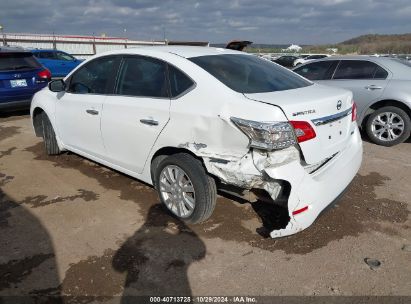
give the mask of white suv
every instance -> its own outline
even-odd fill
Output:
[[[204,221],[212,214],[216,201],[216,187],[243,195],[270,198],[270,203],[286,207],[289,217],[285,226],[271,232],[272,237],[287,236],[309,227],[322,210],[337,198],[353,179],[360,166],[362,158],[362,143],[355,119],[356,113],[351,93],[345,90],[318,85],[274,63],[237,51],[204,47],[143,47],[100,54],[84,62],[63,80],[56,80],[34,96],[31,107],[31,115],[36,135],[44,137],[45,147],[49,155],[68,150],[115,169],[152,185],[157,189],[162,203],[178,218],[193,223]]]

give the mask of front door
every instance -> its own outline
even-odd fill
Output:
[[[114,80],[113,79],[117,69],[119,58],[112,56],[95,59],[85,65],[73,74],[67,82],[68,87],[66,92],[61,93],[56,104],[56,118],[58,134],[65,146],[99,158],[104,158],[106,154],[102,139],[100,126],[104,100],[107,94],[112,92]]]

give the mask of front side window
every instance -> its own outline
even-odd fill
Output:
[[[327,57],[326,55],[311,55],[313,56],[308,56],[310,57],[306,58],[311,60],[312,58],[312,60],[317,59],[321,59]]]
[[[75,58],[68,54],[60,52],[56,52],[56,59],[59,60],[67,61],[71,61],[75,60]]]
[[[159,60],[147,57],[139,56],[129,57],[124,58],[120,72],[116,93],[120,95],[124,95],[144,97],[168,97],[168,87],[166,79],[166,64]]]
[[[334,71],[336,64],[337,66],[338,61],[334,61],[328,60],[327,61],[323,61],[307,64],[297,68],[293,71],[304,77],[310,80],[324,80],[331,79],[332,73]]]
[[[171,97],[175,97],[180,95],[189,89],[194,85],[194,82],[186,75],[178,69],[173,66],[169,65],[169,75],[170,87]]]
[[[44,59],[55,59],[55,57],[53,52],[36,52],[38,53],[34,53],[36,57]]]
[[[224,55],[217,55],[194,57],[188,59],[196,64],[212,75],[228,87],[235,91],[242,93],[258,93],[279,91],[295,89],[305,87],[311,85],[311,82],[305,80],[294,73],[267,60],[262,59],[255,56],[249,55],[226,54]]]
[[[374,79],[374,76],[379,66],[374,63],[369,61],[353,60],[342,60],[339,65],[334,75],[333,79]]]
[[[97,59],[92,61],[88,63],[82,67],[71,76],[70,82],[68,91],[72,93],[83,94],[105,94],[110,92],[109,85],[112,84],[112,79],[115,72],[116,64],[118,59],[112,56]]]

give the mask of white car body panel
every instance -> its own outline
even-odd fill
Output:
[[[130,54],[145,55],[166,61],[188,74],[196,84],[195,88],[177,99],[159,99],[118,96],[87,95],[78,105],[72,105],[67,93],[53,93],[46,88],[35,95],[31,107],[31,116],[38,107],[47,114],[56,133],[58,144],[62,150],[69,150],[143,181],[152,185],[151,170],[151,160],[155,154],[165,148],[173,148],[188,151],[202,159],[208,172],[225,183],[247,189],[265,189],[274,200],[278,197],[282,181],[288,182],[292,189],[288,202],[290,221],[286,228],[271,232],[272,237],[286,236],[302,230],[311,225],[322,210],[334,200],[348,185],[358,171],[362,158],[362,144],[356,123],[348,116],[337,121],[344,132],[332,145],[324,139],[329,135],[329,130],[323,132],[314,126],[318,138],[282,150],[267,152],[249,149],[249,138],[230,121],[231,117],[264,122],[299,120],[310,121],[351,108],[352,95],[348,91],[313,85],[301,89],[270,93],[252,94],[245,96],[230,89],[207,72],[184,57],[224,53],[240,54],[239,52],[220,49],[188,47],[144,47],[133,49],[109,52],[94,57],[116,54]],[[334,157],[314,173],[308,173],[307,167],[332,156]],[[82,116],[90,106],[100,112],[89,121],[83,121]],[[315,109],[315,113],[293,117],[292,113],[311,109]],[[141,124],[140,119],[153,119],[160,123],[155,126]],[[294,216],[292,212],[304,206],[309,206],[307,211]],[[335,106],[338,100],[342,101],[342,108],[338,111]],[[266,173],[271,179],[262,178]],[[88,62],[87,60],[72,73]],[[68,109],[64,110],[67,103]]]
[[[101,132],[106,152],[106,157],[107,161],[139,174],[143,171],[146,159],[154,143],[162,130],[166,125],[169,120],[170,103],[170,99],[157,98],[156,99],[140,97],[122,96],[107,96],[104,102],[104,110],[101,116]],[[159,123],[155,127],[142,123],[142,121],[146,120]]]
[[[73,149],[79,150],[99,158],[105,154],[105,150],[100,130],[100,115],[91,115],[86,112],[89,111],[97,111],[99,114],[102,113],[103,104],[105,97],[98,95],[74,94],[66,93],[61,95],[56,104],[56,112],[55,129],[58,133],[60,138],[64,139],[64,144],[68,150]]]

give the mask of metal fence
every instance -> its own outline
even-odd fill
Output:
[[[2,39],[3,45],[16,46],[31,49],[56,49],[61,50],[80,58],[87,58],[95,54],[111,50],[121,49],[144,45],[163,45],[167,43],[163,41],[146,41],[132,40],[127,38],[117,37],[82,36],[68,35],[54,35],[10,33],[2,33]]]

